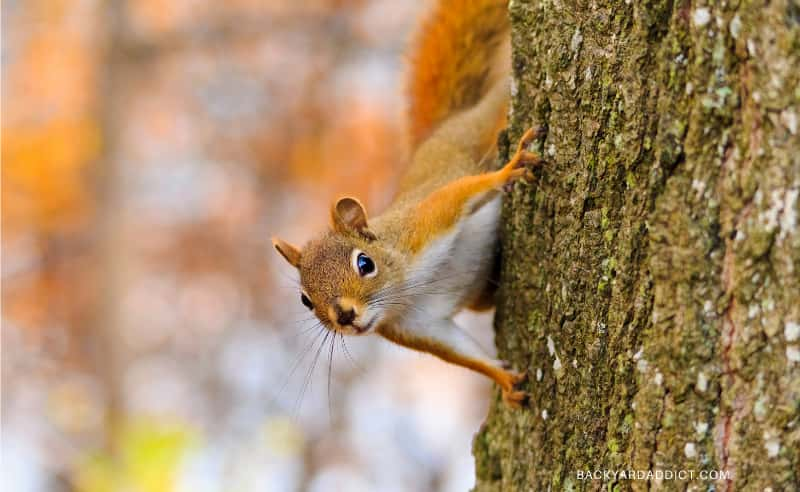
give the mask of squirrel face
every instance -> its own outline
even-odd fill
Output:
[[[367,226],[365,210],[359,201],[353,198],[341,198],[332,207],[332,229],[321,237],[308,243],[302,251],[279,239],[273,239],[273,245],[280,254],[299,271],[302,290],[301,301],[327,328],[343,334],[358,335],[369,333],[388,315],[381,302],[380,293],[397,274],[391,254],[382,247],[377,239]]]

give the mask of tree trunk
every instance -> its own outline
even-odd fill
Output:
[[[686,1],[515,1],[511,2],[514,80],[510,144],[514,144],[527,127],[545,124],[548,130],[539,149],[548,161],[534,185],[520,185],[507,197],[504,215],[502,274],[496,321],[499,356],[528,374],[529,407],[520,411],[506,408],[498,396],[474,444],[478,491],[603,490],[800,490],[800,235],[797,227],[800,161],[800,4],[791,0],[710,2],[706,7]]]

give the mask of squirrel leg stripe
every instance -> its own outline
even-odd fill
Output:
[[[511,168],[504,168],[497,171],[483,174],[463,177],[452,182],[433,192],[419,204],[410,220],[409,234],[405,236],[406,245],[410,251],[417,253],[435,238],[448,232],[452,227],[456,225],[465,213],[474,213],[498,194],[505,183],[513,177]]]

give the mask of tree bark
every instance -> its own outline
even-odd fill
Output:
[[[499,356],[528,374],[529,407],[520,411],[505,407],[498,395],[474,444],[478,491],[601,490],[800,490],[800,236],[797,225],[800,177],[800,5],[792,0],[757,2],[622,1],[514,0],[512,6],[514,83],[509,144],[514,144],[527,126],[546,125],[548,131],[538,148],[548,161],[534,185],[519,185],[507,198],[504,212],[502,270],[496,320]],[[636,476],[601,475],[604,470]]]

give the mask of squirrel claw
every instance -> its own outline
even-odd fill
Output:
[[[512,408],[517,409],[521,408],[525,404],[526,404],[529,396],[527,392],[521,391],[503,391],[503,400],[508,406]]]
[[[527,380],[527,373],[525,372],[517,373],[519,372],[511,372],[512,378],[512,384],[515,386],[524,382]]]
[[[516,153],[519,154],[527,151],[525,149],[531,142],[537,139],[542,137],[546,132],[546,127],[542,126],[537,127],[532,127],[527,130],[520,139],[517,149]]]
[[[536,177],[532,170],[528,168],[524,167],[519,167],[512,170],[508,178],[503,186],[503,191],[507,192],[511,192],[513,188],[513,184],[517,181],[521,180],[527,183],[535,182]]]
[[[521,150],[529,144],[534,140],[543,136],[546,132],[546,128],[543,126],[529,128],[523,135],[520,140],[518,148]]]
[[[535,166],[540,165],[544,162],[538,154],[534,152],[524,150],[519,153],[519,159],[517,165],[518,167],[527,166]]]

